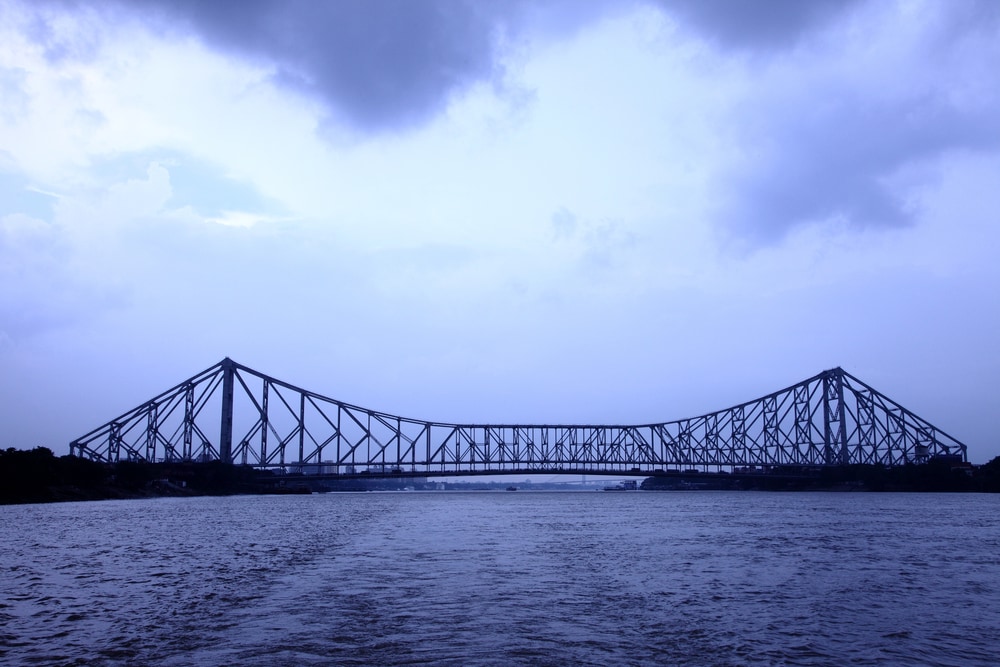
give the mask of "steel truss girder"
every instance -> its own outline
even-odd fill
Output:
[[[506,425],[441,423],[405,418],[348,404],[297,387],[226,359],[70,443],[71,454],[105,462],[132,461],[217,460],[255,466],[325,474],[472,474],[523,471],[568,472],[648,472],[672,468],[716,470],[758,467],[875,464],[894,466],[925,461],[934,456],[951,455],[966,460],[967,446],[838,367],[771,394],[733,407],[692,418],[645,425]],[[208,435],[219,428],[217,440]]]

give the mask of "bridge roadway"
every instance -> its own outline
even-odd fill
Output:
[[[602,474],[648,476],[668,469],[733,472],[751,468],[803,468],[866,464],[890,467],[923,462],[939,457],[966,459],[967,446],[840,368],[832,369],[760,398],[696,417],[642,425],[496,425],[443,423],[407,418],[359,407],[300,388],[226,359],[71,442],[71,454],[101,461],[220,461],[270,469],[307,469],[339,477],[375,472],[424,477],[514,474]]]
[[[798,467],[792,466],[777,466],[772,468],[736,469],[729,471],[689,469],[648,469],[634,468],[627,470],[598,470],[585,468],[513,469],[482,469],[474,471],[453,470],[440,472],[429,472],[418,470],[366,470],[354,472],[320,472],[316,469],[329,465],[293,465],[267,469],[279,479],[340,480],[371,480],[494,476],[515,477],[547,476],[574,477],[587,477],[593,480],[605,481],[624,477],[643,478],[653,477],[667,479],[757,479],[763,477],[789,479],[812,479],[836,468],[829,466]],[[562,483],[580,483],[577,481],[567,481]]]

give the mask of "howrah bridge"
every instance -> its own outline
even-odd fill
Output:
[[[831,369],[755,400],[696,417],[642,425],[538,425],[456,424],[407,418],[346,403],[297,387],[227,358],[71,442],[70,454],[102,462],[139,461],[149,462],[214,461],[323,476],[390,475],[420,476],[551,473],[647,475],[684,469],[711,472],[872,464],[890,467],[925,462],[938,457],[967,461],[967,446],[842,369]]]

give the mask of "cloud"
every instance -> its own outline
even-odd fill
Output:
[[[52,205],[58,198],[57,194],[43,190],[34,185],[23,176],[15,174],[9,174],[0,169],[0,201],[4,202],[4,207],[0,214],[7,213],[16,213],[36,218],[44,218],[51,215]]]
[[[838,220],[857,228],[884,228],[913,224],[914,182],[905,187],[901,176],[916,165],[931,163],[954,151],[991,151],[1000,146],[996,77],[981,63],[998,61],[997,30],[959,20],[945,8],[924,12],[909,12],[875,3],[858,15],[859,25],[797,50],[794,57],[742,60],[740,75],[753,82],[730,108],[727,126],[733,150],[716,175],[716,220],[725,237],[743,248],[778,242],[795,226]]]
[[[114,184],[95,197],[63,196],[56,199],[50,221],[16,213],[0,217],[0,279],[6,287],[0,306],[0,321],[10,335],[20,337],[93,317],[106,308],[121,306],[134,289],[135,267],[142,264],[130,242],[136,238],[136,229],[152,216],[159,214],[170,195],[169,177],[165,169],[154,164],[149,166],[146,177]]]
[[[453,95],[476,81],[492,79],[499,68],[499,44],[509,16],[520,11],[520,3],[482,3],[469,1],[435,0],[412,2],[405,0],[314,2],[307,0],[263,0],[203,2],[195,0],[123,0],[123,4],[147,21],[169,31],[192,30],[210,46],[273,66],[276,79],[291,87],[319,97],[333,110],[334,117],[364,131],[384,131],[421,123],[442,109]]]
[[[565,238],[570,237],[574,234],[577,223],[577,216],[569,210],[564,207],[559,207],[552,215],[550,219],[553,234],[555,238]]]
[[[554,241],[559,245],[570,247],[563,250],[580,273],[575,279],[584,283],[598,272],[606,272],[620,264],[623,257],[636,247],[637,235],[620,220],[606,219],[596,221],[587,219],[581,220],[565,207],[561,207],[550,217]]]
[[[73,245],[64,238],[57,227],[43,220],[20,214],[0,216],[0,282],[4,287],[0,292],[0,338],[12,344],[53,329],[68,327],[90,319],[102,310],[120,306],[123,294],[119,289],[101,284],[91,276],[82,276],[75,269],[74,264],[78,258]]]
[[[486,82],[502,87],[506,58],[528,31],[537,30],[549,37],[563,38],[619,8],[608,0],[574,0],[482,2],[474,0],[344,0],[329,3],[300,0],[109,0],[97,8],[66,0],[47,0],[46,6],[58,11],[36,11],[30,23],[30,38],[43,45],[50,60],[93,57],[99,52],[100,30],[74,31],[68,26],[66,9],[80,21],[124,23],[128,19],[136,20],[163,34],[185,37],[193,33],[211,49],[226,52],[270,69],[275,82],[320,100],[334,122],[368,134],[404,130],[425,124],[474,83]]]
[[[245,225],[255,220],[276,220],[289,217],[289,211],[282,203],[261,193],[250,180],[208,160],[170,149],[152,148],[148,150],[118,153],[101,159],[95,159],[88,168],[95,178],[103,182],[118,182],[130,179],[138,172],[144,172],[151,163],[169,172],[170,198],[164,207],[175,209],[189,209],[195,215],[227,224]],[[3,182],[0,176],[0,194]]]
[[[670,15],[699,32],[710,40],[724,47],[743,49],[773,49],[792,46],[807,33],[820,28],[849,11],[863,0],[768,0],[764,2],[747,2],[740,0],[657,0],[661,7]]]
[[[839,218],[856,227],[889,227],[910,224],[912,215],[905,189],[894,187],[896,176],[908,165],[937,157],[950,150],[995,148],[1000,138],[1000,124],[991,119],[953,106],[940,99],[921,97],[863,103],[846,91],[828,91],[835,99],[817,100],[812,111],[787,114],[769,107],[764,127],[747,137],[747,144],[753,147],[752,156],[724,177],[722,191],[729,193],[720,217],[727,231],[741,238],[773,243],[794,226]]]
[[[27,78],[27,74],[22,68],[6,68],[0,67],[0,120],[9,123],[26,113],[28,102],[28,97],[24,91]]]

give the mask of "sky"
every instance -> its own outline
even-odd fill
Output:
[[[406,417],[461,423],[651,423],[691,417],[748,401],[838,365],[967,445],[970,461],[983,464],[1000,452],[1000,2],[966,0],[662,1],[250,0],[203,3],[196,0],[0,0],[0,446],[68,452],[68,442],[225,358],[329,397]]]

